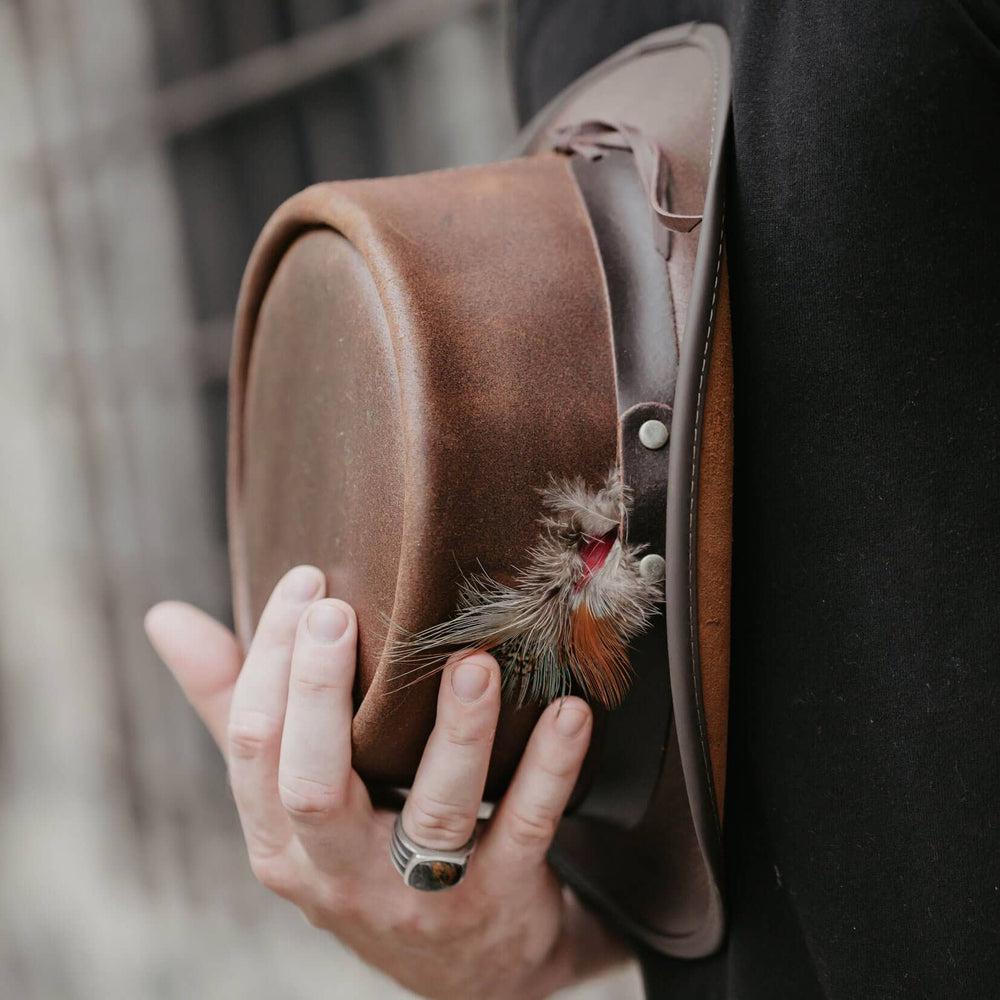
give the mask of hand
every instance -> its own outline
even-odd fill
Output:
[[[559,884],[545,857],[585,756],[593,719],[584,701],[570,697],[549,706],[539,720],[509,790],[483,830],[465,879],[456,887],[433,894],[408,888],[390,863],[388,846],[394,815],[374,809],[363,782],[351,765],[351,731],[357,624],[350,605],[325,597],[324,575],[315,567],[299,566],[280,580],[263,613],[245,663],[233,634],[194,608],[174,602],[157,605],[147,614],[147,633],[224,754],[253,872],[265,886],[296,904],[313,924],[334,933],[368,961],[419,994],[443,998],[541,998],[624,957],[624,946]],[[403,827],[414,841],[435,849],[459,849],[475,829],[500,703],[500,675],[495,659],[482,651],[450,660],[441,678],[436,721],[403,812]]]

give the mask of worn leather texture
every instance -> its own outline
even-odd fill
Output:
[[[665,613],[632,653],[637,687],[619,715],[599,713],[590,755],[575,798],[575,814],[562,824],[553,860],[581,893],[655,948],[685,957],[706,954],[722,939],[721,819],[728,703],[732,394],[731,342],[722,245],[722,169],[728,101],[728,45],[715,26],[684,26],[642,39],[581,79],[528,126],[517,158],[505,162],[413,176],[317,185],[286,202],[268,223],[252,254],[241,290],[231,371],[229,515],[235,618],[245,645],[275,580],[296,562],[313,562],[325,571],[332,591],[357,608],[360,644],[353,735],[355,767],[374,790],[408,787],[434,721],[437,679],[403,676],[385,657],[392,630],[416,632],[452,614],[462,574],[482,570],[508,581],[537,537],[541,486],[554,474],[600,482],[612,464],[621,464],[644,498],[636,527],[667,560]],[[691,233],[669,233],[667,259],[623,150],[595,164],[550,151],[552,130],[578,118],[628,121],[661,147],[670,167],[669,210],[705,218]],[[487,798],[502,796],[538,713],[503,707],[487,787]],[[670,445],[658,454],[634,447],[639,418],[654,414],[671,425]]]
[[[408,684],[389,669],[383,653],[388,626],[417,632],[451,614],[462,574],[481,568],[500,577],[509,576],[536,538],[540,487],[551,476],[581,475],[599,483],[617,457],[614,374],[608,306],[588,220],[567,160],[554,154],[483,167],[398,178],[316,186],[289,201],[272,217],[251,258],[241,296],[234,358],[230,456],[230,521],[237,625],[245,643],[277,577],[298,560],[319,564],[336,592],[358,609],[361,650],[354,735],[356,767],[372,782],[408,786],[433,723],[437,679]],[[487,794],[502,793],[537,712],[506,707],[500,723]]]

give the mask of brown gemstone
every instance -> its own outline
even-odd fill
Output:
[[[410,884],[415,888],[427,891],[437,891],[457,884],[461,879],[463,872],[463,866],[450,862],[438,861],[420,863],[415,866],[410,875]]]

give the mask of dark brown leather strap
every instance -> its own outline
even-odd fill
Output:
[[[665,528],[669,443],[650,448],[640,440],[640,428],[649,421],[659,421],[669,430],[677,376],[678,348],[667,269],[648,221],[647,191],[632,154],[613,149],[598,159],[574,158],[573,170],[590,214],[605,273],[612,316],[619,417],[619,452],[623,478],[633,497],[626,533],[629,543],[644,546],[644,555],[665,558]],[[648,631],[634,643],[630,654],[634,677],[626,700],[604,719],[601,754],[586,797],[577,812],[620,826],[631,827],[643,817],[660,772],[671,723],[671,700],[667,662],[665,616],[661,609]]]

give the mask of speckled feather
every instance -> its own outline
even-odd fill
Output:
[[[405,683],[439,670],[449,654],[462,649],[479,648],[491,650],[501,666],[505,696],[519,704],[544,703],[575,690],[610,709],[622,701],[631,678],[628,643],[646,628],[663,596],[662,585],[645,580],[639,572],[639,548],[625,544],[621,538],[628,511],[628,497],[615,468],[599,488],[588,487],[582,479],[552,481],[542,492],[545,514],[539,523],[540,537],[511,587],[481,573],[465,578],[454,617],[411,636],[395,636],[390,661],[406,669],[396,676]]]

